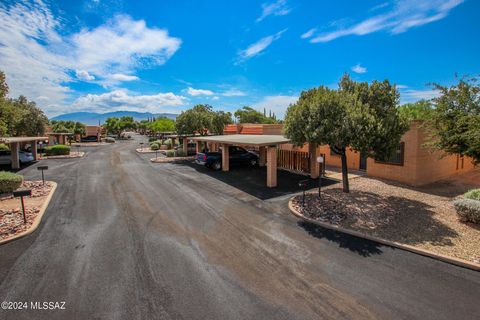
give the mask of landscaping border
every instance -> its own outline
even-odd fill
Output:
[[[55,159],[70,159],[81,158],[85,156],[86,154],[86,152],[79,151],[78,154],[74,156],[66,155],[48,156],[44,156],[40,158],[40,160]]]
[[[55,192],[57,187],[57,183],[52,181],[48,181],[53,184],[53,186],[46,198],[38,214],[29,229],[21,233],[16,235],[11,238],[0,240],[0,245],[2,245],[30,234],[35,231],[38,227],[45,212]]]
[[[306,217],[295,209],[293,206],[292,201],[295,197],[289,198],[288,207],[293,215],[305,221],[322,227],[328,229],[347,234],[379,243],[385,245],[408,251],[428,257],[448,263],[480,272],[480,264],[476,264],[462,259],[447,256],[423,249],[418,248],[413,246],[387,240],[369,235],[356,231],[337,226],[332,224],[319,221]]]
[[[186,157],[166,157],[152,158],[149,160],[153,163],[168,163],[173,162],[186,160],[186,161],[195,159],[195,156],[188,156]]]

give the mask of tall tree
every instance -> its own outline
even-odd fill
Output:
[[[195,106],[191,109],[184,111],[176,118],[176,129],[179,134],[189,134],[198,133],[201,135],[207,135],[210,128],[212,124],[212,106],[205,104],[200,104]]]
[[[480,163],[480,89],[479,82],[475,79],[460,79],[457,84],[448,87],[437,84],[433,84],[440,93],[440,97],[433,99],[435,107],[428,125],[431,130],[430,144],[436,148],[443,151],[447,154],[457,154],[473,158],[475,163]]]
[[[248,106],[244,106],[242,109],[238,109],[234,114],[235,117],[239,123],[251,123],[266,124],[270,124],[277,123],[275,119],[270,110],[270,114],[269,117],[265,116],[265,108],[263,114],[260,112]]]
[[[312,143],[316,146],[328,144],[334,152],[341,156],[343,185],[344,192],[349,192],[347,160],[347,150],[351,148],[365,155],[381,160],[387,159],[397,148],[401,137],[408,128],[408,124],[397,112],[398,92],[388,81],[380,82],[375,81],[371,84],[353,82],[347,74],[340,82],[338,90],[332,90],[323,86],[302,92],[298,101],[287,109],[285,121],[285,134],[296,144]]]
[[[170,132],[174,131],[175,129],[175,120],[164,117],[159,117],[161,118],[157,118],[154,122],[149,123],[148,127],[153,133]]]
[[[232,122],[232,116],[230,112],[219,111],[212,113],[212,120],[209,129],[210,132],[216,135],[222,135],[224,129],[227,124],[231,124]]]

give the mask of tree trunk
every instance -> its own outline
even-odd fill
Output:
[[[349,189],[348,172],[347,162],[346,151],[344,148],[341,153],[342,171],[343,188],[343,192],[348,193],[349,193]]]

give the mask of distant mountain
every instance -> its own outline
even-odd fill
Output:
[[[163,113],[155,114],[147,112],[143,113],[142,112],[124,111],[117,111],[113,112],[105,113],[79,112],[65,114],[53,117],[49,120],[53,120],[76,121],[81,122],[87,125],[98,125],[99,121],[102,125],[107,118],[114,117],[132,116],[136,121],[145,120],[149,118],[155,117],[156,118],[161,117],[165,117],[173,119],[177,118],[177,114],[167,113]]]

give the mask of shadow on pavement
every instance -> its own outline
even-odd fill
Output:
[[[290,172],[283,170],[277,170],[277,176],[278,186],[274,188],[268,188],[266,185],[266,167],[260,167],[236,166],[230,168],[229,172],[216,171],[209,169],[192,161],[177,161],[176,165],[185,165],[190,167],[203,174],[205,174],[251,195],[262,200],[288,195],[302,191],[298,184],[301,180],[307,180],[308,185],[306,190],[318,187],[318,179],[311,179],[307,176]],[[338,183],[336,179],[322,178],[322,186],[326,186]]]
[[[12,169],[10,164],[6,165],[0,165],[0,171],[5,171],[14,172],[14,173],[18,172],[35,164],[39,162],[37,161],[32,161],[34,162],[24,163],[26,164],[21,164],[19,169]]]
[[[307,231],[310,235],[316,238],[322,239],[326,239],[330,241],[338,244],[340,248],[345,248],[364,257],[368,257],[374,255],[378,255],[383,253],[383,251],[379,249],[382,245],[369,240],[363,239],[346,234],[341,233],[337,231],[327,229],[308,222],[300,221],[297,224],[302,228]]]

